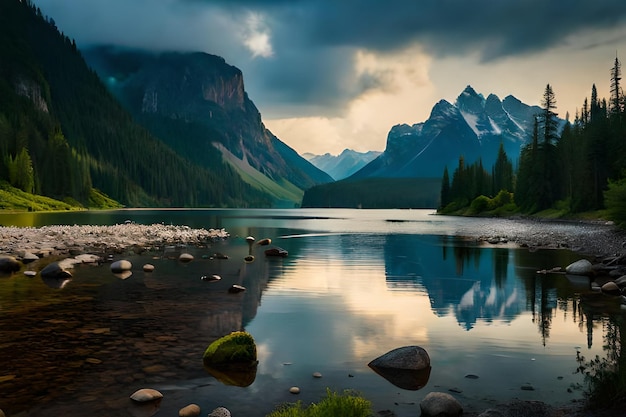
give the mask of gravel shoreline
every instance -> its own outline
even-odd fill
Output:
[[[149,248],[176,245],[202,245],[215,240],[229,238],[229,233],[223,229],[194,229],[187,226],[180,226],[159,224],[143,225],[131,223],[108,226],[78,225],[69,226],[65,225],[56,225],[37,228],[27,227],[0,227],[0,254],[15,256],[22,259],[27,253],[33,254],[40,258],[51,256],[74,256],[87,253],[101,255],[108,253],[121,253],[131,249],[139,253]]]
[[[223,229],[195,229],[188,226],[158,224],[144,225],[131,223],[108,226],[80,225],[55,225],[39,227],[24,227],[4,226],[0,227],[0,254],[22,257],[26,251],[41,257],[53,255],[60,256],[73,256],[86,253],[102,254],[107,253],[120,253],[132,249],[140,252],[144,249],[169,245],[202,245],[215,240],[229,238],[229,233]],[[618,229],[608,222],[542,220],[521,218],[503,219],[486,218],[478,223],[458,230],[455,234],[483,242],[498,244],[505,243],[534,249],[568,249],[585,255],[598,257],[613,256],[626,252],[626,231]]]

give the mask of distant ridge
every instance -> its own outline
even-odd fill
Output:
[[[335,156],[328,153],[321,155],[306,153],[301,155],[314,165],[328,174],[335,180],[340,180],[349,177],[381,154],[380,151],[359,152],[349,149],[345,149],[339,155]]]

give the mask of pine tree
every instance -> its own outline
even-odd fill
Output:
[[[611,114],[620,114],[623,109],[623,93],[620,82],[621,82],[621,64],[617,56],[616,56],[613,67],[611,68],[610,101],[610,110]]]
[[[441,190],[440,197],[440,207],[445,208],[450,202],[450,186],[449,175],[447,166],[445,166],[443,174]]]
[[[504,145],[501,141],[499,148],[497,158],[492,170],[492,194],[495,195],[502,190],[513,192],[513,166],[504,149]]]

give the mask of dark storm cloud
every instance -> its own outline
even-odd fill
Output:
[[[286,0],[95,0],[76,2],[72,0],[35,0],[59,25],[69,36],[76,38],[79,44],[110,43],[155,49],[196,49],[224,56],[228,62],[242,69],[253,100],[262,100],[268,104],[279,103],[284,107],[292,106],[291,114],[299,113],[293,106],[331,113],[366,90],[384,85],[386,79],[370,73],[356,79],[352,73],[355,49],[388,53],[418,44],[434,57],[475,54],[484,62],[539,52],[555,46],[567,46],[573,48],[590,48],[612,40],[589,37],[584,45],[566,45],[569,36],[581,33],[592,34],[597,31],[614,29],[626,23],[626,5],[623,0]],[[270,57],[254,56],[241,43],[242,23],[250,12],[262,15],[273,53]]]
[[[376,50],[393,50],[414,42],[422,42],[431,53],[439,55],[459,54],[471,50],[480,52],[484,60],[491,60],[503,57],[537,51],[562,43],[565,37],[583,30],[610,29],[626,22],[626,4],[622,0],[386,0],[182,0],[186,3],[209,4],[235,9],[249,8],[274,14],[274,20],[281,22],[290,33],[299,32],[297,39],[316,45],[361,47]]]

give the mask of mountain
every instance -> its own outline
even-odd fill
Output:
[[[501,101],[496,95],[491,94],[486,98],[468,85],[453,104],[443,99],[435,104],[428,119],[424,122],[411,125],[404,124],[393,126],[389,132],[384,152],[350,177],[331,184],[322,184],[308,189],[303,198],[302,207],[416,208],[425,207],[437,207],[439,203],[442,176],[445,166],[452,172],[458,165],[460,155],[469,164],[481,158],[484,166],[488,169],[494,164],[501,142],[510,160],[517,162],[522,146],[530,140],[534,124],[534,116],[541,113],[541,107],[527,105],[510,95]]]
[[[458,164],[461,154],[467,163],[471,163],[481,158],[485,167],[491,167],[496,159],[499,146],[502,141],[508,157],[513,161],[517,161],[522,145],[528,141],[532,133],[535,115],[541,112],[541,107],[527,105],[510,95],[501,101],[496,95],[490,94],[485,98],[468,85],[457,98],[453,105],[444,99],[435,104],[427,121],[411,125],[404,124],[393,126],[388,134],[386,148],[380,156],[354,174],[352,178],[372,178],[427,177],[441,177],[445,166],[452,171]]]
[[[265,128],[260,113],[245,91],[243,77],[239,69],[226,63],[223,58],[205,53],[152,53],[144,51],[126,50],[104,46],[83,51],[86,60],[93,67],[110,90],[139,123],[185,158],[207,169],[224,160],[250,185],[272,196],[274,205],[292,207],[300,202],[304,190],[314,185],[333,181],[331,177],[307,161]]]
[[[103,82],[97,73],[87,65],[83,51],[29,0],[1,0],[0,6],[0,185],[6,184],[22,191],[62,200],[74,207],[110,207],[120,203],[132,207],[250,207],[293,206],[300,203],[303,190],[312,185],[332,181],[329,176],[316,168],[264,128],[259,113],[245,93],[241,71],[225,63],[223,59],[205,54],[170,54],[163,61],[151,60],[152,68],[141,67],[147,54],[139,54],[131,60],[117,59],[118,71]],[[121,103],[116,94],[123,91],[131,99],[142,98],[139,111],[131,112],[133,100]],[[156,75],[171,74],[171,82]]]
[[[309,153],[301,155],[318,168],[327,173],[335,180],[340,180],[349,177],[381,154],[382,153],[377,151],[359,152],[345,148],[339,155],[335,156],[328,153],[321,155],[316,155]]]
[[[61,33],[52,18],[45,17],[29,0],[2,0],[0,6],[0,142],[0,179],[23,191],[55,198],[83,207],[101,207],[107,196],[127,206],[182,206],[268,206],[272,204],[272,197],[245,183],[228,165],[218,164],[210,169],[204,168],[182,157],[134,121],[132,117],[107,90],[98,77],[86,64],[74,41]]]

